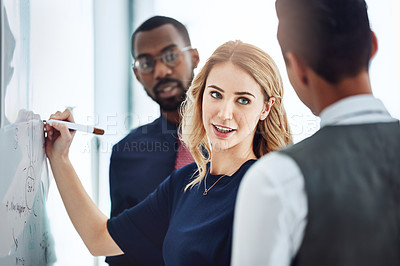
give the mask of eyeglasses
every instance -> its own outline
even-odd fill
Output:
[[[164,52],[163,53],[162,55],[155,57],[148,55],[143,55],[136,58],[132,68],[134,68],[143,73],[149,73],[153,71],[156,62],[159,58],[166,65],[170,67],[174,67],[180,63],[180,59],[179,55],[184,52],[188,51],[193,49],[189,46],[179,49],[175,47],[168,50]]]

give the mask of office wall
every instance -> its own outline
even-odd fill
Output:
[[[315,117],[309,110],[298,98],[289,82],[281,52],[276,36],[278,21],[276,16],[274,0],[221,0],[217,1],[209,0],[198,1],[176,0],[154,0],[146,4],[141,1],[137,4],[142,10],[136,9],[141,21],[153,15],[162,15],[171,16],[181,21],[188,27],[193,46],[199,50],[200,56],[199,70],[215,48],[224,42],[237,39],[254,44],[268,52],[276,62],[283,78],[285,91],[284,101],[295,142],[299,141],[313,134],[319,127],[319,118]],[[371,65],[370,71],[372,88],[375,95],[382,100],[394,117],[400,118],[400,102],[399,61],[395,55],[400,53],[400,46],[395,44],[395,36],[399,35],[399,23],[395,23],[399,16],[398,0],[367,0],[371,25],[378,38],[379,50]],[[158,112],[151,101],[143,101],[147,96],[142,93],[142,89],[139,84],[135,84],[135,92],[140,93],[140,98],[136,99],[133,106],[140,106],[140,113],[135,107],[132,111],[144,121],[157,116]]]
[[[31,102],[30,109],[41,115],[42,119],[47,119],[50,115],[58,110],[62,111],[67,107],[72,107],[77,122],[84,124],[93,122],[94,113],[94,62],[93,49],[94,45],[93,36],[93,2],[89,0],[63,0],[59,1],[45,0],[30,0],[30,16],[31,20],[30,27],[30,72],[31,80],[30,85],[32,92],[28,95]],[[50,186],[47,204],[47,208],[50,225],[54,238],[54,246],[57,259],[56,265],[93,265],[94,260],[72,225],[63,205],[53,179]],[[71,147],[70,157],[83,184],[91,196],[93,191],[91,184],[91,161],[90,146],[93,135],[78,132]]]

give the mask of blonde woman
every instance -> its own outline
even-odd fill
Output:
[[[53,124],[53,127],[47,126],[46,152],[49,158],[56,182],[71,220],[88,248],[93,255],[116,255],[124,253],[140,265],[158,265],[159,261],[143,261],[143,254],[160,250],[166,265],[230,265],[233,216],[234,205],[239,184],[245,172],[262,155],[285,146],[292,142],[285,111],[282,104],[283,91],[281,78],[275,63],[265,52],[254,46],[237,41],[231,41],[220,46],[208,60],[203,68],[195,78],[184,103],[181,137],[191,152],[196,162],[175,171],[151,194],[138,205],[122,213],[117,217],[110,219],[100,212],[84,190],[68,158],[68,150],[74,134],[61,124]],[[71,113],[67,110],[62,113],[58,112],[49,118],[55,119],[73,121]]]

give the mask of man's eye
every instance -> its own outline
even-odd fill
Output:
[[[218,92],[214,91],[210,93],[212,97],[218,99],[222,98],[222,95]]]
[[[240,104],[244,104],[245,105],[251,102],[250,101],[250,100],[246,98],[242,97],[238,99],[238,101]]]
[[[147,58],[144,58],[140,60],[140,66],[142,69],[146,69],[152,67],[152,60]]]
[[[179,54],[177,52],[173,51],[169,51],[164,54],[164,59],[167,63],[174,64],[176,60],[177,59]]]

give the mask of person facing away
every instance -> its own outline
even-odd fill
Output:
[[[400,140],[400,128],[399,121],[391,117],[380,100],[373,98],[368,70],[370,61],[377,51],[377,40],[370,28],[365,0],[276,0],[276,9],[279,20],[278,38],[286,64],[289,79],[299,97],[321,121],[321,128],[311,137],[286,149],[263,157],[249,170],[240,186],[235,213],[233,256],[233,265],[327,265],[400,265],[400,241],[399,237],[400,219]]]
[[[180,142],[177,136],[177,129],[180,119],[179,109],[194,75],[193,69],[197,67],[199,60],[198,50],[192,48],[188,32],[184,25],[173,18],[160,16],[154,16],[142,23],[134,32],[132,36],[132,55],[134,59],[133,71],[137,79],[143,86],[148,95],[160,106],[160,117],[154,121],[133,130],[113,147],[110,163],[109,175],[110,181],[111,217],[115,217],[124,210],[136,205],[155,189],[172,171],[194,161],[189,152]],[[126,255],[125,256],[107,257],[106,262],[113,266],[133,264]],[[162,261],[162,255],[155,250],[150,256],[158,256]]]
[[[291,137],[284,108],[282,104],[283,89],[281,77],[274,62],[266,53],[255,46],[237,41],[230,41],[218,47],[195,78],[187,93],[187,98],[184,103],[181,138],[194,157],[195,162],[174,171],[147,197],[135,206],[110,219],[100,212],[84,190],[68,158],[68,150],[74,134],[61,124],[53,123],[53,128],[47,124],[46,151],[60,193],[71,220],[91,253],[96,256],[125,254],[136,264],[157,265],[158,261],[154,261],[151,256],[142,255],[157,249],[161,251],[166,265],[230,265],[234,205],[239,184],[245,172],[260,156],[283,147],[291,143]],[[73,121],[71,113],[67,110],[50,115],[54,119]]]

